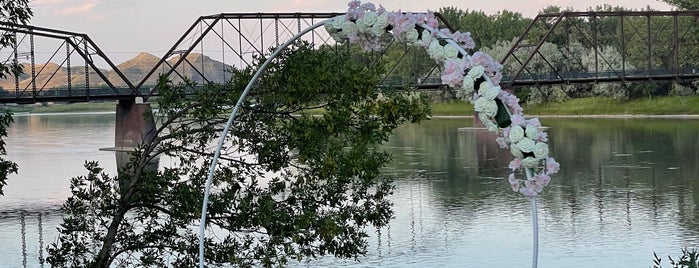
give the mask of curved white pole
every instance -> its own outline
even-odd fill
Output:
[[[213,176],[220,154],[223,145],[225,141],[226,134],[228,133],[236,115],[246,97],[257,79],[271,62],[272,60],[276,58],[281,51],[305,34],[325,24],[330,19],[326,19],[311,26],[298,33],[290,39],[277,48],[266,60],[251,79],[239,98],[222,132],[210,167],[205,186],[205,190],[201,213],[199,241],[199,267],[204,268],[205,259],[204,254],[206,218],[208,203]]]
[[[533,246],[532,259],[532,268],[537,268],[538,264],[538,212],[536,200],[536,195],[531,197],[532,221],[533,236],[532,239]],[[528,180],[531,180],[531,171],[527,168],[525,170]]]

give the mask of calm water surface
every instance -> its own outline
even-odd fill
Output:
[[[699,150],[699,121],[658,119],[612,120],[604,119],[541,119],[549,129],[551,153],[563,167],[539,199],[540,243],[540,267],[650,267],[654,250],[660,255],[679,255],[681,247],[699,247]],[[469,119],[435,119],[421,124],[401,127],[385,148],[394,153],[394,161],[386,170],[395,177],[396,189],[393,198],[396,215],[390,226],[372,234],[367,255],[356,261],[325,258],[291,264],[301,267],[528,267],[531,256],[531,217],[528,200],[513,192],[503,177],[509,173],[505,167],[510,157],[497,149],[487,133],[458,129],[473,124]],[[59,206],[69,194],[69,178],[86,173],[82,167],[85,160],[99,160],[109,173],[114,171],[114,154],[97,149],[112,146],[114,135],[114,114],[75,114],[17,116],[7,138],[9,158],[20,164],[20,173],[11,177],[0,203],[0,267],[40,267],[39,258],[47,255],[40,245],[47,245],[56,238],[55,228],[60,222]]]

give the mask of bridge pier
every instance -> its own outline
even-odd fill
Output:
[[[115,145],[117,168],[120,170],[126,166],[130,158],[130,154],[138,145],[152,141],[155,136],[155,125],[154,118],[150,103],[143,103],[141,98],[126,100],[118,100],[116,107]],[[157,169],[157,160],[155,166]]]

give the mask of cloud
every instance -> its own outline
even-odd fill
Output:
[[[94,1],[84,1],[86,2],[78,3],[74,3],[68,6],[59,8],[54,10],[53,13],[54,14],[62,16],[67,16],[83,14],[90,12],[96,5],[98,3]]]

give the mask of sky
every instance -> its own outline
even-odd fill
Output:
[[[195,1],[173,0],[34,0],[30,3],[35,15],[31,21],[32,25],[88,34],[105,53],[117,63],[133,57],[139,52],[147,52],[161,57],[184,32],[199,16],[223,13],[246,12],[346,12],[348,0],[199,0]],[[670,6],[657,0],[530,0],[526,1],[514,0],[492,0],[484,1],[462,0],[375,0],[374,4],[383,6],[388,10],[418,11],[437,10],[441,7],[451,6],[464,10],[481,10],[488,14],[493,14],[504,9],[521,13],[526,17],[533,17],[541,10],[551,4],[583,11],[590,7],[606,4],[638,9],[649,7],[658,10],[671,10]]]

